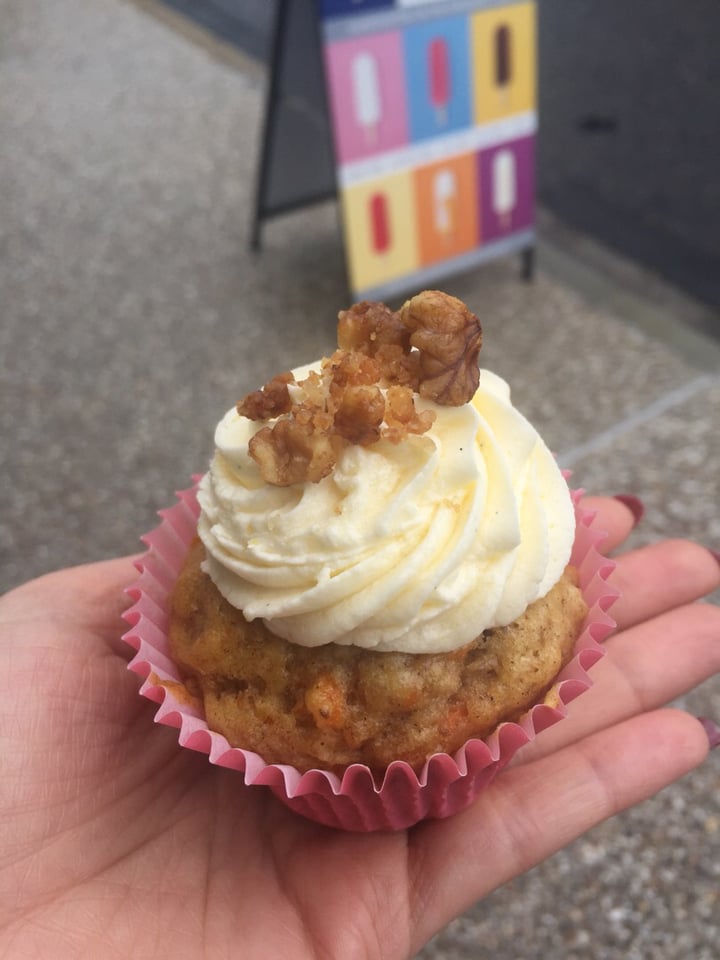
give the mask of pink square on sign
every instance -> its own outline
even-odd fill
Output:
[[[337,158],[342,164],[372,156],[406,144],[408,140],[408,128],[404,78],[403,48],[400,33],[387,32],[329,44],[325,51],[327,76]]]

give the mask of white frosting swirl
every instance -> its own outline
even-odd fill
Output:
[[[231,409],[218,425],[215,437],[216,453],[198,491],[201,510],[199,532],[208,553],[206,569],[222,594],[250,620],[262,618],[274,634],[307,647],[332,642],[415,653],[450,651],[467,643],[485,629],[510,623],[558,581],[569,559],[574,535],[574,513],[566,484],[550,452],[529,422],[511,405],[509,385],[485,369],[472,402],[460,407],[442,407],[415,399],[417,407],[434,409],[436,421],[428,432],[394,444],[384,439],[369,447],[349,446],[343,451],[333,472],[320,482],[278,487],[265,483],[248,452],[248,440],[263,424],[250,421]],[[308,367],[295,372],[302,380]]]

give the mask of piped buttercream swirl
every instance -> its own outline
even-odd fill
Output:
[[[262,426],[230,410],[216,427],[214,459],[199,486],[199,533],[207,552],[205,568],[224,597],[250,620],[261,618],[274,634],[301,645],[352,644],[375,650],[425,653],[451,651],[467,643],[485,629],[508,624],[557,583],[569,559],[574,536],[574,513],[567,485],[551,453],[530,423],[513,407],[507,382],[485,369],[471,403],[451,408],[416,400],[419,409],[431,408],[437,416],[429,431],[396,444],[384,439],[368,447],[348,446],[331,474],[319,482],[280,487],[265,483],[247,449],[250,438]],[[300,381],[309,368],[294,372]]]

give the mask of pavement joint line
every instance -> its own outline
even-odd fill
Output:
[[[193,20],[189,16],[158,0],[128,0],[132,5],[199,48],[203,49],[209,57],[246,75],[258,85],[264,84],[267,74],[266,65],[231,41],[223,38],[208,28]]]
[[[702,375],[665,394],[644,407],[639,409],[588,440],[558,455],[558,464],[564,468],[572,467],[585,457],[609,445],[621,436],[682,404],[704,390],[720,383],[720,377],[707,375]]]

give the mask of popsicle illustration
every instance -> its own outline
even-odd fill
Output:
[[[382,103],[379,70],[376,58],[370,52],[361,52],[354,57],[351,68],[352,86],[352,99],[355,119],[359,126],[363,129],[368,146],[377,142],[378,127],[382,117]]]
[[[494,81],[500,95],[506,105],[509,96],[512,79],[512,38],[510,28],[506,23],[497,27],[494,36]]]
[[[446,168],[438,171],[433,180],[433,208],[435,229],[443,238],[446,243],[450,243],[456,229],[457,205],[457,179],[455,173],[451,170]]]
[[[389,250],[392,242],[387,196],[379,191],[370,196],[368,203],[371,233],[371,243],[372,251],[377,254],[383,254]]]
[[[448,43],[443,37],[435,37],[429,42],[427,50],[427,66],[429,90],[429,99],[434,109],[437,122],[440,126],[446,125],[448,117],[447,111],[451,95],[451,80]]]
[[[501,149],[494,155],[492,163],[492,208],[494,213],[498,218],[501,228],[505,232],[509,230],[512,224],[512,214],[517,204],[517,178],[516,159],[514,153],[509,149]]]

